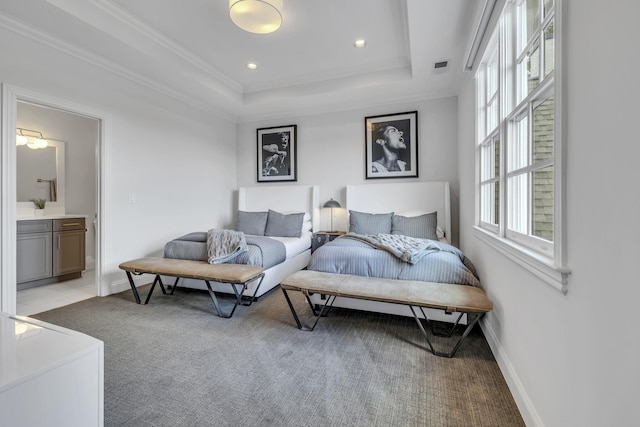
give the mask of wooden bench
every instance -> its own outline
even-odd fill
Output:
[[[127,272],[126,273],[137,304],[141,303],[132,275],[153,274],[155,278],[144,303],[148,303],[156,285],[159,284],[163,294],[167,294],[160,275],[176,277],[171,293],[172,295],[179,282],[180,278],[187,278],[203,280],[206,284],[208,290],[218,315],[225,318],[231,317],[238,305],[251,305],[264,277],[263,267],[257,266],[234,264],[210,264],[204,261],[185,260],[159,257],[147,257],[120,263],[119,268]],[[210,281],[230,284],[236,297],[235,303],[228,315],[222,312],[217,298],[211,286]],[[253,295],[247,304],[242,302],[242,295],[248,283],[260,279]]]
[[[409,306],[420,329],[425,336],[431,352],[438,356],[453,357],[464,339],[483,315],[492,310],[492,305],[481,288],[463,285],[403,280],[397,280],[328,273],[306,270],[301,270],[286,278],[281,283],[281,287],[298,328],[302,330],[313,331],[320,318],[328,313],[337,297],[344,297],[399,304]],[[423,325],[423,320],[416,314],[416,309],[421,312],[428,327],[430,322],[423,308],[441,309],[448,313],[460,313],[454,325],[445,333],[437,333],[431,321],[431,331],[437,335],[451,337],[463,314],[467,313],[467,327],[451,351],[443,352],[435,350]],[[287,291],[299,291],[303,293],[316,319],[312,327],[303,326],[289,297]],[[319,311],[314,308],[308,296],[316,293],[328,296],[327,301]]]

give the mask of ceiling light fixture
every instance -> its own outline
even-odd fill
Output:
[[[229,11],[231,19],[237,26],[246,31],[257,34],[266,34],[271,33],[279,29],[282,23],[282,18],[283,0],[229,0]]]
[[[45,148],[48,146],[48,142],[40,131],[31,130],[23,128],[16,128],[16,145],[25,145],[29,148],[34,149]],[[30,133],[37,134],[36,136],[30,135],[24,135],[24,132]]]
[[[359,39],[354,41],[354,46],[358,48],[362,48],[366,46],[366,41],[363,39]]]
[[[245,66],[249,69],[252,70],[256,70],[258,67],[258,65],[254,63],[249,63]]]

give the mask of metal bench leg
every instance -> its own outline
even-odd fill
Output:
[[[250,280],[250,282],[259,278],[259,281],[253,294],[250,298],[248,302],[242,302],[241,305],[246,306],[251,306],[252,302],[256,300],[256,296],[259,289],[261,285],[265,275],[263,272],[261,275],[256,277],[256,278]],[[246,290],[246,282],[244,286]]]
[[[166,291],[159,275],[156,275],[153,282],[151,288],[148,293],[144,303],[146,305],[149,301],[157,283],[160,285],[163,294],[166,294]],[[127,271],[126,273],[128,278],[129,283],[133,293],[135,300],[137,304],[141,304],[140,296],[138,291],[133,280],[131,272]],[[141,275],[144,273],[132,273],[137,275]]]
[[[170,295],[173,295],[176,288],[177,288],[180,278],[181,277],[176,277],[170,293]]]
[[[228,314],[224,314],[221,309],[219,302],[212,288],[209,280],[203,280],[206,284],[208,291],[213,302],[215,308],[219,316],[225,318],[230,318],[234,314],[235,310],[240,303],[242,295],[238,291],[236,287],[239,284],[231,284],[234,291],[236,298],[236,302],[235,300],[234,306]]]
[[[132,290],[136,303],[139,304],[141,303],[140,297],[134,282],[132,276],[131,272],[127,271],[126,273],[129,281],[130,286]]]
[[[167,294],[167,290],[164,287],[164,283],[162,283],[162,279],[159,274],[156,274],[156,278],[154,279],[153,280],[153,285],[151,285],[151,289],[149,289],[149,293],[147,295],[147,299],[144,300],[145,305],[148,304],[150,299],[151,299],[151,295],[156,286],[156,283],[160,285],[160,290],[162,290],[162,294],[165,295]]]
[[[437,327],[435,322],[431,322],[431,330],[434,336],[450,338],[458,325],[461,319],[464,314],[465,313],[461,312],[455,322],[448,330],[444,327]],[[423,314],[424,316],[424,311]]]
[[[158,276],[158,282],[160,286],[161,290],[164,295],[167,295],[167,293],[164,285],[162,281],[160,276]]]
[[[153,283],[148,293],[144,303],[145,305],[148,304],[149,301],[157,283],[160,277],[159,275],[156,275],[154,279]]]
[[[314,305],[311,301],[309,295],[305,294],[306,298],[306,300],[314,316],[318,316],[320,312],[320,304],[316,304]],[[327,299],[324,297],[330,297],[330,295],[322,295],[321,298],[322,300]],[[329,310],[326,311],[323,316],[326,316]]]
[[[467,320],[471,317],[473,318],[464,331],[461,337],[460,337],[451,351],[447,353],[441,352],[435,350],[423,325],[421,320],[416,313],[413,306],[409,306],[418,325],[421,331],[425,337],[429,346],[431,353],[437,356],[452,358],[455,354],[463,341],[473,328],[478,321],[484,314],[484,313],[475,314],[467,313]],[[418,307],[422,314],[428,327],[429,325],[429,320],[422,307]],[[462,317],[461,313],[456,323],[446,336],[451,337],[453,331]]]
[[[155,288],[156,284],[159,284],[161,289],[162,293],[166,295],[167,294],[163,283],[161,279],[160,275],[156,275],[151,288],[145,300],[144,304],[147,305]]]
[[[329,296],[327,303],[323,305],[320,311],[316,316],[316,311],[312,309],[316,319],[312,327],[307,327],[302,324],[286,290],[287,289],[281,288],[284,294],[286,300],[288,304],[297,326],[299,330],[309,331],[313,331],[321,317],[324,317],[329,311],[335,302],[336,296]],[[305,297],[310,304],[310,302],[307,295],[305,293]]]

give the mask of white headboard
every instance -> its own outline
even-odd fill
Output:
[[[405,183],[389,183],[354,185],[348,185],[346,193],[346,209],[369,213],[383,213],[394,212],[400,214],[415,211],[433,212],[437,211],[438,226],[443,230],[448,241],[452,242],[451,229],[450,188],[448,182],[415,182]]]
[[[319,187],[312,185],[281,185],[277,186],[266,186],[240,187],[238,195],[238,210],[247,211],[265,211],[269,209],[280,212],[289,211],[309,212],[311,215],[313,230],[316,231],[320,229],[320,218]]]

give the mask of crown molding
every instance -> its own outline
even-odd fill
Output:
[[[397,105],[414,104],[441,98],[445,98],[457,96],[456,92],[447,89],[441,90],[412,91],[405,94],[400,94],[391,98],[374,96],[366,98],[349,96],[327,103],[310,102],[308,106],[295,103],[285,103],[288,107],[275,110],[272,108],[260,108],[253,111],[246,111],[237,119],[239,124],[263,121],[289,119],[292,117],[301,117],[342,112],[376,108],[392,109]],[[335,107],[339,104],[339,108]]]
[[[34,28],[13,18],[0,13],[0,25],[8,30],[54,49],[96,67],[176,100],[226,120],[235,121],[235,115],[217,108],[210,104],[201,102],[183,93],[112,62],[101,57]]]
[[[245,96],[258,92],[262,92],[277,91],[298,86],[322,86],[327,83],[341,80],[357,78],[363,79],[364,77],[369,75],[373,76],[393,72],[409,70],[411,66],[410,62],[404,57],[397,57],[392,60],[385,60],[384,63],[376,62],[365,63],[355,67],[334,72],[319,71],[296,79],[290,78],[255,84],[245,86],[244,91]],[[361,71],[364,69],[368,70],[365,74]]]
[[[169,51],[183,60],[192,66],[199,69],[207,74],[218,83],[225,88],[230,89],[234,92],[235,97],[239,98],[243,89],[241,84],[225,75],[182,46],[172,41],[142,21],[137,17],[115,3],[111,0],[90,0],[91,3],[109,15],[150,40],[154,43]],[[82,20],[89,24],[95,26],[93,22],[89,22],[84,19]],[[57,0],[49,0],[51,3]]]

